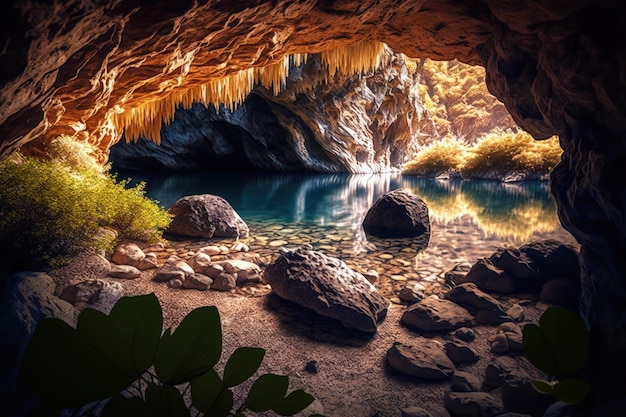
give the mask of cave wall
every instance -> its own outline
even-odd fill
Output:
[[[363,74],[330,74],[317,55],[312,55],[305,64],[291,70],[287,83],[281,92],[275,95],[263,86],[257,86],[243,103],[233,111],[195,104],[190,110],[179,108],[171,124],[162,126],[159,146],[148,140],[127,143],[123,140],[111,147],[109,158],[114,169],[185,170],[208,171],[290,171],[371,173],[398,170],[420,145],[436,133],[418,94],[417,81],[419,74],[417,68],[408,68],[403,55],[394,53],[387,48],[380,67]]]
[[[2,2],[2,67],[0,99],[0,158],[20,149],[36,151],[48,139],[63,132],[97,144],[104,154],[121,136],[106,122],[111,114],[155,98],[246,67],[266,65],[289,53],[316,51],[375,38],[410,56],[460,61],[486,66],[488,87],[504,103],[516,122],[539,139],[558,134],[565,152],[552,177],[552,189],[557,199],[561,221],[581,244],[583,311],[594,338],[589,374],[594,386],[585,414],[617,416],[624,408],[626,345],[626,194],[624,187],[626,150],[626,38],[626,7],[622,0],[518,1],[486,0],[427,0],[405,1],[378,0],[264,1],[202,1],[162,2],[64,0],[53,4],[28,0]]]

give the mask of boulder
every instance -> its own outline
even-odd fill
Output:
[[[401,323],[417,331],[422,332],[449,331],[461,327],[470,326],[472,322],[472,317],[467,310],[451,301],[444,299],[439,299],[436,295],[431,295],[423,300],[410,306],[403,314],[401,318]]]
[[[73,326],[76,322],[78,312],[70,303],[55,296],[55,283],[49,275],[41,272],[20,272],[8,276],[0,282],[0,333],[2,337],[0,348],[0,403],[4,411],[13,410],[14,415],[27,415],[27,412],[34,400],[29,392],[25,391],[18,381],[18,373],[24,351],[38,323],[43,319],[53,317],[60,319]]]
[[[121,284],[117,282],[99,279],[90,279],[67,287],[62,291],[59,297],[73,305],[77,310],[81,311],[85,308],[93,308],[108,315],[115,304],[124,294],[124,290]]]
[[[425,202],[419,197],[403,189],[397,189],[380,196],[368,211],[363,221],[363,227],[366,233],[377,237],[390,238],[418,237],[425,234],[429,234],[431,229],[430,225],[428,208]]]
[[[456,264],[453,268],[449,270],[444,273],[444,278],[446,283],[452,286],[465,282],[465,277],[472,267],[472,264],[468,262],[463,262]]]
[[[218,196],[209,194],[184,196],[174,203],[169,212],[174,217],[166,232],[177,236],[210,238],[217,237],[247,237],[249,232],[247,224],[243,221],[239,215],[226,200]]]
[[[388,351],[386,356],[387,362],[393,369],[403,374],[423,379],[434,380],[442,380],[449,379],[455,371],[456,367],[446,355],[439,343],[433,340],[423,338],[414,346],[407,345],[396,341]]]
[[[123,243],[116,246],[113,253],[111,257],[112,262],[119,265],[130,265],[138,268],[143,260],[146,256],[145,254],[139,246],[133,243]]]
[[[484,258],[477,261],[471,268],[464,278],[465,282],[473,282],[480,288],[487,291],[503,294],[510,294],[516,291],[514,280],[510,274],[504,270],[494,265],[491,260],[487,258]]]
[[[195,271],[186,262],[175,256],[171,256],[161,267],[156,270],[153,276],[153,280],[159,282],[167,282],[171,280],[180,280],[182,284],[185,281],[187,276],[191,276],[195,275]]]
[[[281,255],[264,270],[263,279],[272,286],[274,292],[281,297],[311,309],[324,316],[339,320],[346,327],[353,328],[366,332],[376,332],[378,322],[385,317],[389,303],[367,279],[347,266],[343,261],[313,250],[307,245],[292,250],[281,249]]]

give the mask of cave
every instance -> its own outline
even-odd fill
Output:
[[[335,0],[269,1],[108,1],[65,0],[53,3],[29,0],[3,2],[1,17],[0,159],[19,150],[36,155],[52,137],[64,134],[98,145],[103,163],[125,128],[127,137],[150,136],[158,143],[158,128],[171,118],[175,105],[191,101],[184,93],[208,89],[212,80],[227,79],[232,83],[248,69],[261,69],[268,85],[280,85],[280,70],[284,57],[344,48],[380,41],[409,57],[459,61],[485,67],[487,87],[506,107],[517,124],[539,140],[558,135],[564,154],[551,175],[551,189],[557,201],[560,221],[581,245],[582,311],[593,341],[587,372],[593,387],[589,398],[577,412],[587,416],[618,416],[626,406],[623,374],[626,370],[626,189],[624,185],[626,146],[626,4],[621,1],[501,1],[497,0],[443,1]],[[158,108],[163,117],[145,116]]]

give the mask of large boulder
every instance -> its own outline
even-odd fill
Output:
[[[265,269],[263,279],[270,284],[277,295],[311,309],[322,315],[339,320],[344,326],[371,333],[376,332],[378,321],[385,317],[389,303],[366,278],[351,269],[342,261],[313,250],[306,245],[292,250],[282,248],[280,256]]]
[[[363,222],[363,227],[366,233],[377,237],[390,238],[417,237],[430,232],[429,212],[426,203],[419,197],[403,189],[395,189],[381,196],[372,206],[368,211]]]
[[[248,226],[239,215],[226,200],[218,196],[209,194],[193,195],[183,197],[175,202],[169,211],[174,217],[168,228],[167,233],[180,236],[209,238],[216,237],[247,237],[249,232]]]
[[[38,272],[21,272],[11,275],[2,281],[0,291],[0,334],[2,334],[2,343],[0,343],[0,369],[2,369],[0,380],[0,409],[10,415],[25,415],[32,405],[34,400],[18,380],[18,371],[23,352],[37,325],[43,319],[53,317],[63,320],[69,324],[74,325],[79,312],[69,303],[55,296],[55,284],[51,277],[44,273]]]

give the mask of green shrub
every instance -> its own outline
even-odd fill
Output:
[[[410,174],[429,177],[452,171],[456,171],[462,163],[465,150],[465,145],[461,141],[451,138],[447,138],[421,148],[412,161],[406,164],[403,168],[403,174]]]
[[[144,196],[142,187],[125,189],[126,182],[117,183],[113,177],[108,176],[93,168],[72,169],[57,160],[44,161],[26,157],[9,159],[0,163],[0,261],[6,270],[36,269],[60,266],[72,256],[89,249],[110,249],[114,243],[109,234],[101,233],[102,228],[115,229],[119,234],[119,238],[152,241],[160,239],[162,231],[169,224],[170,218],[166,212]]]
[[[196,308],[183,318],[177,329],[162,331],[163,311],[155,294],[134,297],[122,297],[114,306],[108,316],[94,309],[85,309],[79,316],[76,330],[57,318],[44,319],[38,325],[25,351],[21,368],[21,379],[43,400],[34,415],[59,415],[62,408],[76,408],[92,402],[91,409],[83,410],[88,414],[104,402],[101,415],[105,417],[134,416],[180,416],[245,417],[247,411],[260,412],[271,410],[279,415],[288,416],[298,413],[310,405],[315,398],[301,389],[288,393],[288,377],[274,374],[263,374],[254,381],[241,405],[235,408],[232,388],[244,383],[257,373],[266,352],[260,348],[238,347],[226,362],[222,376],[214,369],[222,354],[222,333],[218,309],[212,306]],[[190,399],[185,402],[185,393]]]

